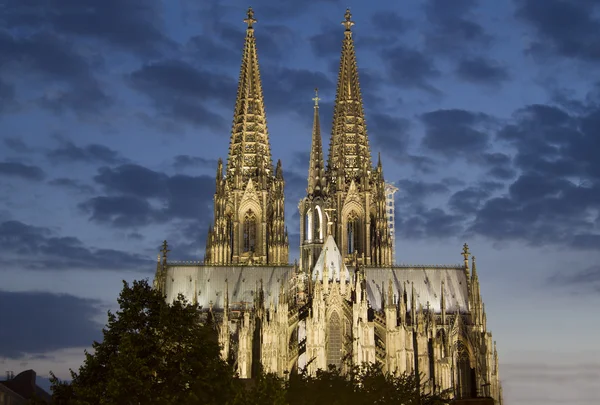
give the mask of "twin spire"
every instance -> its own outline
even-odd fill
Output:
[[[226,172],[227,176],[241,176],[244,183],[250,178],[260,175],[272,175],[273,167],[267,125],[262,86],[260,76],[257,52],[253,26],[256,22],[252,8],[249,8],[244,22],[248,25],[246,34],[238,86]]]
[[[249,7],[245,21],[247,27],[232,128],[226,172],[226,176],[241,176],[244,183],[250,178],[260,175],[272,175],[273,168],[261,80],[253,25],[258,21],[254,17],[254,11]],[[333,119],[333,126],[329,148],[328,169],[333,177],[349,184],[353,180],[358,180],[365,170],[371,170],[372,162],[364,115],[363,103],[359,84],[358,71],[351,28],[354,24],[350,10],[347,9],[341,25],[345,26]],[[318,95],[317,91],[314,100],[314,121],[313,125],[308,187],[308,194],[323,193],[325,186],[325,169],[320,130]]]

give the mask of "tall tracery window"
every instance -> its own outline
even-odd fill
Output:
[[[310,241],[312,241],[313,237],[313,231],[312,233],[313,223],[313,213],[312,209],[308,209],[305,216],[305,231],[306,235],[305,236],[305,240]]]
[[[457,341],[458,367],[458,376],[459,398],[471,398],[476,396],[475,377],[474,371],[471,367],[469,354],[462,341]]]
[[[322,228],[322,215],[321,210],[319,206],[318,205],[315,209],[314,213],[313,226],[314,224],[313,233],[315,239],[321,240],[323,239]]]
[[[351,254],[355,252],[360,253],[359,250],[359,218],[353,210],[348,217],[347,222],[347,253]]]
[[[227,218],[226,223],[227,229],[226,229],[228,241],[228,245],[230,248],[230,259],[232,258],[233,254],[234,231],[233,220],[231,215],[228,215]]]
[[[328,339],[327,362],[327,366],[332,364],[339,368],[341,367],[342,359],[343,335],[342,324],[339,316],[337,312],[333,312],[329,320],[328,329]]]
[[[251,209],[244,215],[243,236],[243,242],[244,252],[254,252],[256,243],[256,216]]]

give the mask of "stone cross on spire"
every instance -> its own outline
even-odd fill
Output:
[[[345,13],[345,19],[341,24],[345,26],[347,32],[351,32],[351,28],[354,24],[355,23],[351,20],[352,16],[349,8],[348,7]]]
[[[318,103],[320,100],[320,98],[318,96],[318,88],[315,88],[315,97],[311,99],[314,101],[315,105],[315,107],[318,107]]]
[[[248,25],[248,29],[253,29],[253,24],[257,22],[256,18],[255,20],[254,17],[254,12],[252,8],[253,7],[249,7],[247,13],[247,18],[243,21]]]

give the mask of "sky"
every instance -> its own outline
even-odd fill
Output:
[[[0,19],[0,371],[34,368],[41,377],[53,371],[62,378],[81,364],[84,350],[100,337],[107,310],[114,310],[123,280],[152,279],[160,242],[168,239],[173,260],[202,260],[207,228],[211,220],[217,158],[226,158],[244,38],[246,9],[252,4],[257,22],[255,29],[273,158],[282,160],[286,187],[286,221],[290,232],[291,260],[297,258],[299,241],[298,204],[306,189],[315,86],[319,88],[324,149],[328,146],[346,6],[350,7],[369,137],[373,155],[381,154],[386,181],[396,184],[396,261],[408,264],[458,264],[465,241],[476,258],[488,323],[498,347],[506,404],[596,403],[600,366],[598,310],[600,304],[600,162],[595,151],[600,150],[600,4],[598,0],[406,0],[399,2],[317,0],[301,4],[288,0],[254,0],[251,4],[235,0],[3,0]]]

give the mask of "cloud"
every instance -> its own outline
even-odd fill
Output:
[[[477,0],[460,0],[449,2],[442,0],[428,0],[424,6],[429,28],[426,32],[425,37],[426,48],[431,52],[442,54],[455,55],[470,51],[473,48],[482,48],[489,45],[493,38],[486,32],[481,24],[477,22],[473,11],[477,5]]]
[[[433,239],[441,239],[461,234],[464,229],[464,216],[456,214],[449,213],[445,210],[440,208],[434,208],[430,209],[421,207],[410,215],[403,216],[399,218],[396,218],[398,234],[406,238]]]
[[[499,64],[495,61],[482,57],[476,57],[472,58],[465,58],[461,59],[456,69],[456,73],[459,78],[465,81],[477,84],[498,85],[510,78],[507,68]]]
[[[479,186],[471,186],[456,192],[449,198],[448,206],[455,212],[467,215],[471,215],[478,212],[484,202],[485,202],[492,196],[494,189],[490,187],[486,187],[484,184]]]
[[[90,144],[84,147],[76,146],[73,142],[66,140],[61,140],[61,145],[54,149],[48,151],[46,155],[53,163],[69,163],[73,162],[98,163],[114,164],[123,162],[124,160],[118,152],[103,145],[97,144]]]
[[[146,270],[151,267],[151,262],[137,255],[111,249],[97,249],[85,246],[83,242],[76,237],[68,236],[61,236],[49,228],[32,226],[15,220],[0,222],[0,238],[3,248],[3,260],[5,265],[8,263],[19,264],[19,267],[36,270],[109,270],[132,271]]]
[[[155,56],[174,44],[165,34],[162,29],[162,2],[158,0],[83,0],[79,1],[63,0],[29,0],[25,2],[21,0],[8,0],[4,6],[4,25],[13,28],[32,28],[47,27],[58,33],[103,41],[105,43],[138,54]]]
[[[54,186],[63,188],[69,190],[74,191],[80,194],[90,194],[95,192],[94,188],[89,185],[81,183],[80,181],[74,179],[61,177],[63,178],[57,178],[49,181],[48,184]]]
[[[426,132],[422,141],[422,145],[435,152],[448,156],[454,156],[461,154],[484,151],[489,146],[489,134],[485,131],[484,126],[490,123],[491,118],[485,114],[456,109],[449,110],[438,110],[426,113],[421,116],[421,120],[425,126]]]
[[[16,162],[0,162],[0,176],[16,177],[28,180],[37,181],[43,180],[45,178],[45,174],[43,170],[38,166],[28,165],[22,163]]]
[[[45,87],[43,95],[37,99],[37,104],[55,111],[63,111],[67,108],[82,113],[103,109],[110,105],[111,101],[109,96],[103,90],[93,74],[93,69],[89,61],[76,50],[74,44],[63,39],[50,32],[39,32],[33,35],[25,37],[17,37],[3,31],[0,35],[0,67],[5,74],[16,75],[21,78],[31,75],[34,79],[53,80],[52,85]]]
[[[405,33],[411,26],[411,22],[396,12],[389,10],[381,11],[374,12],[371,16],[371,22],[374,28],[382,32],[387,34],[400,35]]]
[[[563,271],[554,274],[548,278],[548,282],[552,285],[557,287],[559,286],[564,287],[565,285],[581,291],[581,288],[597,293],[600,292],[600,266],[593,266],[574,272],[567,272]]]
[[[310,37],[309,40],[313,53],[318,57],[330,57],[339,56],[342,46],[343,37],[339,28],[329,27]]]
[[[227,124],[223,117],[213,111],[205,105],[215,101],[218,105],[230,108],[236,93],[236,83],[233,77],[198,69],[184,61],[172,60],[166,60],[147,64],[129,75],[128,79],[132,88],[148,97],[153,103],[158,112],[164,117],[183,120],[191,125],[203,127],[219,132],[226,130]]]
[[[173,158],[173,168],[179,171],[184,170],[190,168],[214,168],[216,171],[217,165],[217,160],[198,156],[182,155],[178,155]]]
[[[523,21],[533,30],[536,38],[529,44],[528,51],[538,55],[551,55],[565,57],[581,61],[594,62],[600,61],[600,40],[597,34],[600,30],[600,18],[598,18],[598,3],[593,1],[577,1],[551,0],[540,2],[533,0],[515,0],[516,6],[516,17]]]
[[[92,319],[103,312],[99,309],[100,302],[90,299],[81,298],[70,295],[62,295],[43,292],[16,292],[0,291],[0,307],[5,308],[3,312],[3,326],[0,330],[0,357],[17,358],[27,354],[40,353],[71,347],[89,347],[94,340],[98,341],[102,339],[102,326]],[[39,335],[43,330],[43,338]]]
[[[408,120],[383,113],[373,113],[368,116],[369,120],[369,134],[375,145],[385,153],[395,157],[406,152],[410,139],[409,133],[410,123]]]
[[[0,114],[12,108],[17,105],[16,99],[15,86],[4,81],[0,79]]]
[[[399,45],[391,48],[387,48],[380,53],[389,78],[392,82],[400,86],[408,88],[418,88],[439,96],[440,91],[431,85],[429,81],[440,76],[440,72],[435,65],[434,59],[422,52],[416,49],[406,47],[402,45]]]
[[[3,142],[7,148],[11,150],[16,153],[28,153],[32,150],[31,149],[23,140],[17,137],[4,137]]]
[[[90,215],[90,220],[120,228],[143,226],[153,223],[160,223],[180,219],[196,219],[204,212],[212,212],[212,200],[215,188],[214,179],[210,176],[190,176],[179,174],[171,176],[164,173],[160,173],[138,165],[126,164],[114,168],[102,167],[94,178],[95,182],[102,186],[107,195],[94,197],[79,204],[79,208]]]

